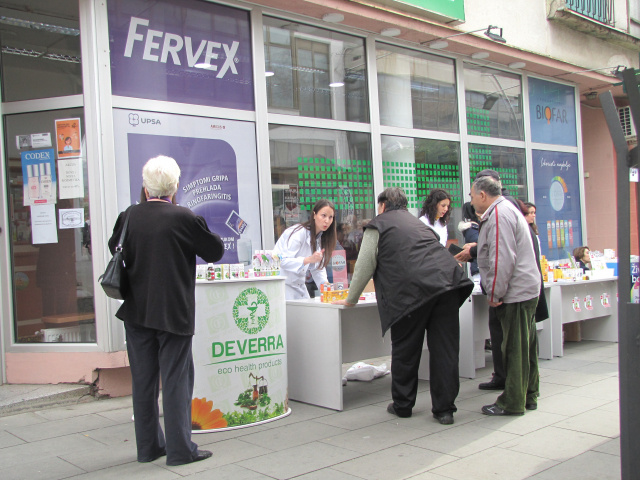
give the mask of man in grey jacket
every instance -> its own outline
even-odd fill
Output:
[[[527,222],[519,211],[501,195],[501,182],[490,177],[480,177],[473,183],[471,191],[471,203],[478,214],[482,215],[477,257],[482,286],[487,295],[489,305],[496,308],[496,315],[502,326],[504,336],[502,348],[506,377],[504,393],[500,395],[494,404],[482,407],[482,412],[487,415],[523,415],[525,409],[533,410],[537,408],[537,399],[539,392],[539,378],[537,358],[537,336],[534,316],[540,289],[540,277]]]

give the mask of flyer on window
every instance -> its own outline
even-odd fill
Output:
[[[41,150],[33,150],[20,153],[23,179],[23,205],[26,206],[56,204],[56,193],[57,181],[53,149],[43,149]]]
[[[56,138],[57,159],[81,157],[82,153],[81,139],[80,118],[71,118],[67,119],[61,119],[55,120]]]

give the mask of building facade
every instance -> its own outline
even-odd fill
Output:
[[[573,28],[571,22],[550,17],[561,10],[541,0],[535,12],[524,13],[534,2],[515,2],[523,8],[500,9],[498,2],[416,0],[413,4],[385,1],[212,2],[203,0],[67,0],[54,2],[21,0],[0,5],[2,152],[0,212],[0,297],[2,301],[2,379],[9,383],[95,383],[99,392],[115,396],[128,393],[130,386],[123,325],[114,315],[119,303],[104,296],[97,282],[110,257],[106,245],[119,212],[140,199],[142,164],[159,153],[175,157],[183,171],[176,201],[204,217],[225,242],[224,263],[248,262],[254,249],[270,249],[286,227],[307,219],[317,198],[329,198],[336,203],[340,245],[332,261],[331,276],[351,275],[364,225],[375,215],[375,196],[386,186],[401,186],[408,194],[411,212],[418,214],[425,196],[434,188],[445,188],[452,197],[453,213],[448,232],[450,241],[464,243],[456,228],[475,173],[488,167],[498,171],[511,195],[537,204],[542,250],[551,259],[566,258],[569,251],[596,238],[613,216],[602,214],[585,176],[613,183],[613,149],[601,114],[586,94],[612,89],[622,97],[618,79],[610,74],[617,64],[638,68],[638,25],[624,1],[615,0],[615,25],[587,16],[584,8],[573,13],[596,33]],[[615,243],[604,235],[597,247],[615,248]],[[592,51],[576,54],[585,43]]]

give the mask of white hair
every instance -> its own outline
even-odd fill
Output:
[[[180,174],[180,168],[174,159],[170,157],[160,155],[147,161],[142,170],[143,185],[147,190],[150,197],[172,197],[177,191]]]

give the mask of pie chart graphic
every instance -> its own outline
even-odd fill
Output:
[[[565,200],[565,196],[567,192],[567,187],[565,181],[559,176],[555,176],[551,182],[549,193],[549,197],[552,208],[556,211],[561,211],[564,205]]]

